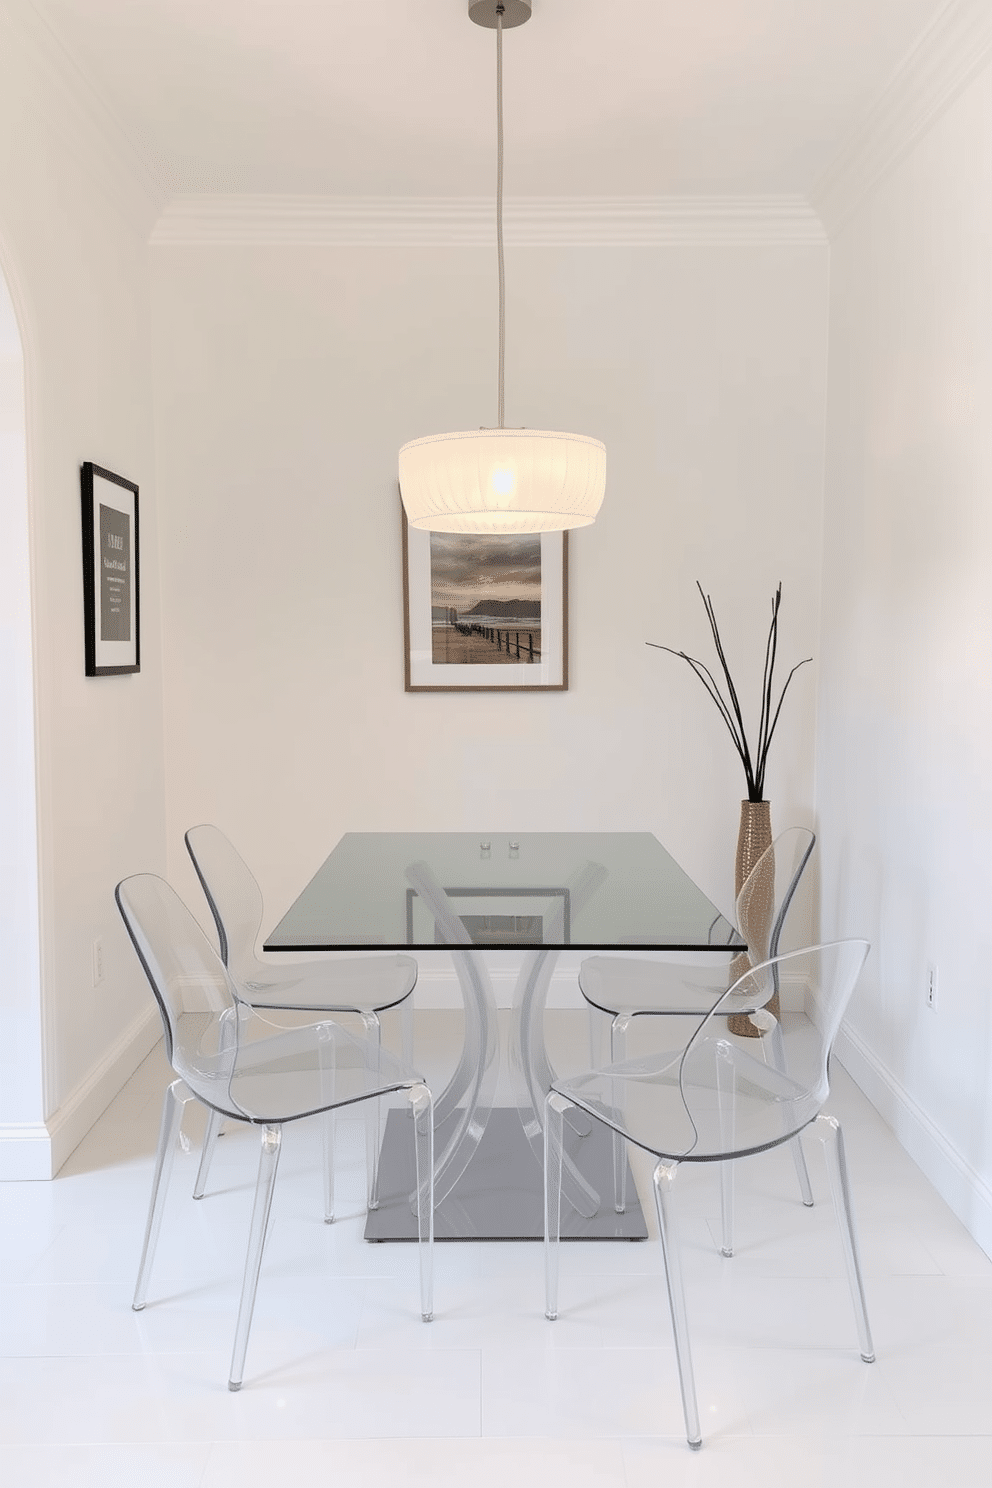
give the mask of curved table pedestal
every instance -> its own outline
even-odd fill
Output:
[[[492,1106],[498,1068],[498,1044],[495,998],[482,954],[458,947],[452,953],[465,1007],[465,1038],[461,1058],[445,1092],[436,1100],[435,1240],[543,1240],[543,1101],[554,1075],[543,1037],[544,1012],[558,949],[527,952],[515,985],[510,1046],[514,1106]],[[614,1189],[613,1146],[607,1128],[583,1119],[566,1135],[566,1165],[563,1196],[562,1239],[642,1240],[648,1235],[632,1181],[625,1213],[616,1214],[612,1201]],[[387,1117],[378,1170],[378,1205],[369,1212],[364,1238],[371,1241],[415,1240],[418,1232],[409,1200],[413,1185],[406,1114],[394,1110]],[[417,891],[429,895],[430,887],[421,880]]]

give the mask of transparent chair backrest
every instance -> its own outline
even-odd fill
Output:
[[[190,828],[185,835],[186,845],[213,916],[217,931],[221,958],[239,981],[250,980],[255,966],[255,945],[262,923],[264,908],[261,891],[249,868],[224,833],[216,826],[205,824]]]
[[[707,1152],[751,1150],[753,1134],[768,1132],[768,1107],[776,1110],[776,1137],[797,1132],[815,1117],[829,1093],[828,1064],[830,1051],[870,946],[858,938],[793,951],[748,970],[706,1016],[682,1055],[679,1079],[685,1107]],[[778,1024],[773,1038],[734,1041],[728,1038],[726,1018],[739,1003],[750,1007],[767,1000],[779,984],[793,984],[802,995],[806,1015],[786,1018]],[[733,1084],[733,1122],[727,1122],[726,1093]]]
[[[227,970],[188,909],[165,881],[152,874],[140,874],[121,881],[114,892],[118,907],[159,1006],[164,1025],[169,1062],[194,1093],[209,1104],[225,1107],[236,1053],[239,1006]]]
[[[808,829],[790,828],[779,835],[760,857],[747,877],[736,902],[737,923],[748,945],[750,959],[754,964],[777,956],[783,927],[800,879],[812,853],[816,835]]]

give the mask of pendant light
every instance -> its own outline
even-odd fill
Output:
[[[471,21],[496,31],[497,133],[497,183],[496,212],[499,297],[498,412],[497,427],[427,436],[405,443],[399,451],[399,477],[402,498],[410,525],[421,530],[459,533],[504,534],[555,531],[588,525],[595,520],[605,489],[606,450],[602,442],[588,436],[548,431],[504,427],[504,267],[502,218],[503,174],[502,30],[521,25],[531,17],[531,0],[468,0]]]

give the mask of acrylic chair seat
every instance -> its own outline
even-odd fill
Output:
[[[402,1061],[413,1065],[412,993],[417,979],[418,963],[409,956],[376,954],[339,960],[313,959],[281,965],[260,958],[255,951],[265,912],[261,891],[253,874],[225,834],[218,827],[206,823],[187,830],[185,842],[215,923],[221,957],[237,982],[240,994],[258,1010],[293,1010],[357,1016],[373,1045],[381,1046],[381,1013],[394,1008],[401,1009]],[[368,1207],[377,1207],[377,1171],[380,1136],[379,1111],[373,1112],[367,1124]],[[223,1117],[214,1112],[208,1122],[193,1197],[202,1198]]]
[[[422,1317],[428,1322],[433,1315],[433,1107],[430,1092],[421,1078],[367,1040],[355,1038],[329,1019],[285,1028],[259,1013],[240,993],[237,984],[181,900],[161,878],[145,873],[121,881],[115,892],[120,913],[159,1006],[163,1022],[167,1055],[178,1078],[166,1090],[148,1217],[133,1307],[144,1307],[185,1105],[196,1099],[221,1119],[227,1117],[262,1128],[261,1154],[229,1381],[231,1390],[240,1389],[284,1125],[311,1116],[325,1117],[339,1107],[406,1092],[414,1119],[410,1124],[416,1156],[417,1188],[414,1201],[418,1217]],[[325,1184],[333,1188],[333,1151],[329,1142],[325,1154]]]
[[[827,1058],[868,950],[867,942],[854,940],[803,949],[750,968],[710,1011],[684,1049],[615,1064],[554,1083],[546,1105],[546,1309],[549,1319],[557,1316],[562,1156],[565,1120],[574,1106],[655,1157],[654,1184],[659,1229],[664,1255],[687,1435],[691,1447],[699,1446],[700,1434],[672,1191],[677,1170],[684,1163],[720,1163],[724,1192],[724,1254],[731,1255],[732,1193],[728,1183],[734,1161],[790,1142],[803,1130],[811,1127],[824,1142],[864,1361],[874,1360],[855,1233],[840,1123],[822,1111],[829,1092]],[[803,982],[808,1012],[776,1019],[762,1012],[784,974]],[[742,1038],[730,1032],[734,1015],[754,1010],[768,1037]]]

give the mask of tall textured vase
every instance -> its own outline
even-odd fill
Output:
[[[739,895],[745,881],[758,860],[772,843],[770,803],[764,800],[755,802],[744,799],[741,803],[741,812],[735,866],[735,896]],[[768,863],[768,880],[767,893],[762,893],[760,887],[752,903],[752,912],[767,914],[769,923],[774,912],[774,862]],[[730,1032],[747,1037],[758,1037],[759,1031],[746,1015],[737,1015],[727,1020]],[[750,968],[751,960],[743,952],[731,962],[731,981],[736,980]],[[777,991],[768,1004],[768,1010],[777,1018],[779,1010]]]
[[[735,866],[735,896],[739,894],[747,877],[760,856],[771,845],[772,837],[769,801],[742,800],[741,805],[741,814]]]

